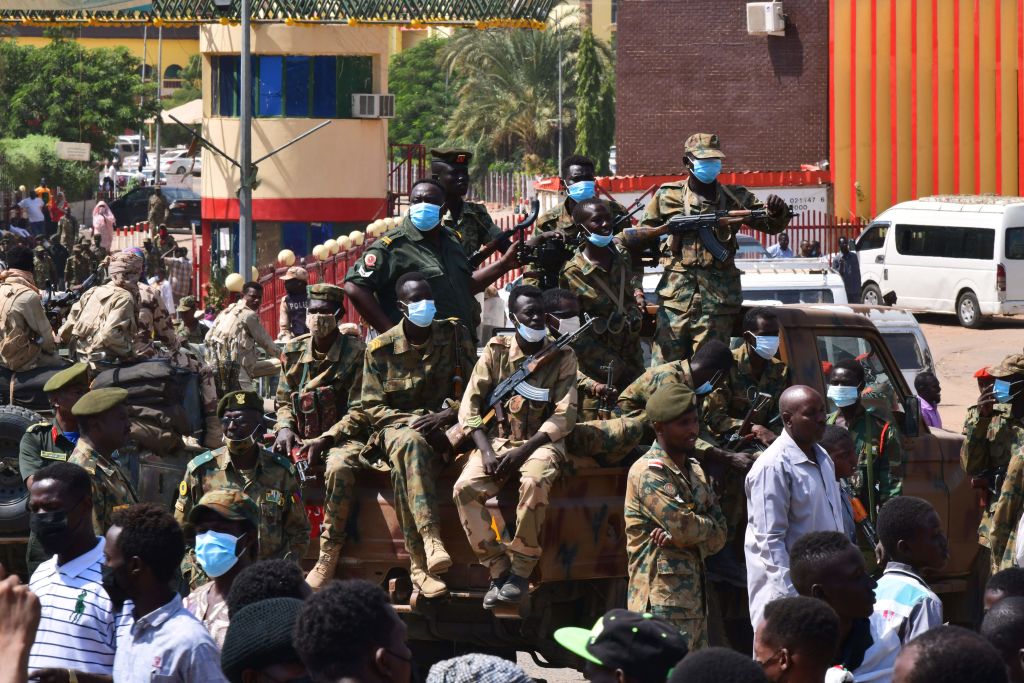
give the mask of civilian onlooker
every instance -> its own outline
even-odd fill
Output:
[[[100,235],[100,246],[109,252],[111,249],[116,218],[106,203],[102,200],[97,202],[93,209],[92,216],[92,232],[93,236]]]
[[[174,304],[171,308],[172,312],[180,299],[191,294],[192,263],[188,256],[188,250],[183,247],[176,247],[173,252],[173,256],[164,258],[168,281],[169,281]]]
[[[298,683],[309,680],[308,675],[293,644],[293,631],[303,606],[303,601],[293,598],[272,598],[246,606],[233,615],[221,652],[221,667],[227,679],[232,683],[255,683],[259,681]]]
[[[103,585],[116,609],[130,599],[132,611],[119,623],[114,664],[114,679],[119,683],[150,683],[154,681],[209,682],[224,681],[217,646],[201,622],[185,609],[179,596],[170,586],[185,551],[185,545],[181,529],[170,512],[155,504],[138,504],[114,511],[104,550]]]
[[[768,683],[768,679],[757,662],[733,650],[721,647],[712,647],[696,652],[685,657],[673,670],[666,683]]]
[[[859,265],[859,259],[855,251],[851,250],[851,239],[844,237],[840,237],[838,242],[840,253],[833,257],[831,265],[840,275],[843,281],[846,292],[848,303],[861,303],[862,299],[861,284],[861,277]]]
[[[1010,683],[1024,683],[1024,598],[1015,597],[1003,600],[985,615],[980,631],[982,636],[999,651],[1007,670]]]
[[[853,545],[843,533],[835,531],[807,533],[794,544],[791,553],[791,573],[793,583],[800,595],[824,601],[835,611],[839,619],[839,649],[833,663],[852,673],[858,683],[873,681],[888,681],[901,644],[895,631],[886,628],[886,623],[874,609],[876,583],[867,572],[864,558],[857,546]]]
[[[947,540],[943,532],[941,521],[932,505],[923,499],[910,496],[899,496],[891,499],[882,506],[877,519],[877,529],[884,556],[888,561],[875,591],[876,611],[899,636],[901,643],[905,644],[919,635],[942,624],[942,602],[920,575],[922,570],[938,570],[944,566],[949,556]]]
[[[218,489],[205,493],[189,515],[187,531],[194,531],[195,537],[194,545],[196,558],[206,575],[213,579],[194,590],[184,599],[184,607],[203,623],[219,647],[223,646],[229,623],[227,598],[233,582],[240,572],[256,560],[258,553],[258,535],[260,512],[257,503],[239,489]]]
[[[228,611],[231,616],[248,605],[268,599],[282,597],[288,597],[304,600],[314,593],[305,580],[305,575],[295,561],[282,559],[271,559],[256,562],[241,571],[235,579],[227,596]]]
[[[909,643],[902,651],[896,661],[892,679],[893,683],[1007,683],[1008,675],[999,652],[981,636],[962,627],[946,625],[927,632]]]
[[[844,531],[842,498],[832,462],[823,448],[817,444],[825,429],[825,403],[820,394],[810,387],[797,385],[787,388],[778,401],[785,431],[757,459],[745,479],[748,519],[744,548],[746,561],[750,616],[753,628],[760,623],[764,606],[772,600],[797,594],[790,576],[790,551],[797,540],[810,531]]]
[[[514,662],[496,656],[476,653],[456,657],[436,663],[432,666],[425,683],[533,683],[533,678],[528,675]]]
[[[807,597],[799,596],[777,599],[766,606],[764,619],[755,631],[754,656],[772,683],[821,683],[836,654],[839,642],[839,620],[833,609],[822,601]]]
[[[843,508],[844,531],[850,539],[852,543],[857,544],[857,516],[854,512],[855,498],[852,490],[845,480],[854,474],[856,468],[857,460],[854,443],[852,437],[846,428],[835,425],[827,425],[819,443],[828,454],[833,463],[836,479],[839,484]]]
[[[117,168],[112,158],[104,168],[102,175],[102,189],[106,192],[112,194],[116,186]]]
[[[333,581],[308,599],[302,609],[294,633],[294,643],[313,683],[366,683],[380,681],[410,682],[413,668],[412,654],[406,642],[407,628],[391,605],[388,596],[379,586],[363,580]]]
[[[589,680],[597,682],[614,681],[621,683],[644,683],[648,681],[664,681],[675,665],[688,654],[687,639],[673,623],[653,617],[650,613],[640,613],[622,609],[612,609],[599,619],[591,629],[564,627],[555,631],[555,641],[587,662],[585,672]]]
[[[989,610],[1006,597],[1024,597],[1024,568],[1018,567],[1012,567],[1000,571],[992,575],[987,582],[984,597],[984,610]]]
[[[942,421],[937,409],[941,399],[941,386],[936,375],[930,371],[925,370],[919,373],[915,378],[914,383],[921,405],[921,414],[926,426],[942,428]]]
[[[3,617],[0,621],[0,683],[25,683],[27,679],[27,669],[30,650],[36,637],[41,614],[40,602],[37,596],[29,590],[28,586],[22,584],[16,575],[8,576],[0,565],[0,613]]]
[[[776,243],[768,247],[767,251],[770,258],[794,258],[794,253],[790,247],[790,239],[787,232],[783,232],[778,235]]]
[[[31,650],[28,667],[34,678],[45,680],[65,680],[73,670],[80,682],[108,680],[113,671],[118,614],[103,587],[102,574],[104,539],[95,535],[92,524],[92,489],[88,472],[76,465],[59,462],[41,468],[34,476],[30,491],[30,525],[41,546],[53,556],[38,566],[30,579],[30,588],[40,599],[42,615],[36,639]]]
[[[812,242],[808,240],[802,240],[800,244],[800,257],[805,258],[811,258],[815,256],[814,252],[814,248]]]
[[[43,212],[43,201],[38,197],[34,191],[29,191],[28,196],[18,202],[18,206],[22,209],[27,219],[30,231],[33,236],[40,237],[45,234],[45,216]]]

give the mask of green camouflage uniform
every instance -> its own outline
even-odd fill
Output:
[[[87,257],[79,245],[75,245],[71,255],[66,262],[64,275],[65,285],[68,288],[82,284],[89,276],[92,271],[92,265]]]
[[[176,240],[169,234],[165,236],[157,236],[155,242],[157,250],[162,257],[169,251],[178,247]]]
[[[1016,533],[1024,508],[1024,426],[1018,421],[1009,422],[1004,434],[1008,437],[1007,443],[1011,456],[1007,469],[1006,479],[1002,485],[999,497],[992,509],[991,526],[988,537],[990,544],[993,572],[1016,566]]]
[[[109,255],[109,252],[97,242],[95,242],[90,246],[88,247],[93,264],[93,270],[97,269],[102,261]]]
[[[200,324],[191,329],[187,328],[180,319],[175,319],[174,324],[174,332],[180,344],[204,344],[207,329],[204,325]]]
[[[566,447],[569,457],[568,470],[570,474],[584,468],[601,466],[608,467],[616,465],[644,442],[650,427],[646,420],[636,417],[623,417],[615,416],[608,419],[600,419],[576,423],[572,431],[565,437]]]
[[[464,201],[462,211],[457,222],[451,212],[446,210],[442,218],[442,224],[457,234],[459,238],[467,256],[471,256],[483,246],[496,239],[500,236],[501,230],[495,225],[486,208],[483,204]]]
[[[77,220],[72,216],[70,212],[66,212],[58,222],[57,227],[57,241],[66,248],[70,252],[78,241],[79,235],[79,226]]]
[[[703,560],[721,550],[726,540],[726,522],[700,465],[691,458],[685,471],[681,470],[657,443],[632,466],[628,473],[624,512],[629,581],[627,600],[628,609],[642,613],[647,612],[670,622],[686,634],[691,651],[707,646],[706,621],[708,610]],[[649,536],[655,528],[662,528],[671,535],[670,544],[663,548],[657,547]]]
[[[671,237],[663,244],[661,261],[664,271],[657,290],[660,304],[652,350],[654,364],[688,357],[707,338],[716,338],[728,344],[742,303],[740,273],[731,256],[726,262],[719,262],[705,249],[696,232]],[[743,187],[717,184],[719,191],[714,201],[707,201],[692,191],[686,181],[662,185],[646,207],[642,221],[642,225],[659,226],[676,214],[693,215],[725,210],[764,208],[762,202]],[[728,227],[716,226],[714,230],[720,241],[734,254],[737,248],[735,236],[741,226],[736,225]],[[784,215],[768,219],[766,225],[749,226],[776,235],[785,228],[790,219]]]
[[[653,443],[655,439],[653,428],[647,417],[645,409],[648,401],[658,388],[666,384],[681,383],[692,389],[694,384],[688,361],[680,360],[653,366],[645,371],[624,390],[620,393],[617,406],[622,416],[638,418],[644,421],[646,427],[643,443]],[[707,451],[714,447],[714,439],[703,425],[696,447],[699,457],[703,458]]]
[[[21,439],[19,450],[19,470],[21,478],[27,484],[27,480],[46,465],[56,462],[66,462],[75,446],[64,435],[55,420],[45,421],[31,425]],[[46,552],[33,533],[30,534],[27,550],[28,569],[30,576],[40,564],[50,558],[51,554]]]
[[[607,365],[613,363],[613,386],[621,391],[643,372],[643,355],[640,343],[640,333],[643,316],[635,301],[634,292],[642,289],[642,271],[634,271],[628,252],[622,247],[614,248],[610,271],[606,272],[589,260],[580,249],[563,268],[559,280],[559,287],[575,292],[579,300],[581,312],[595,318],[594,326],[572,344],[582,373],[600,383],[608,383]],[[598,400],[589,392],[580,396],[579,420],[592,420],[598,417]]]
[[[755,380],[751,366],[751,348],[745,343],[733,351],[735,363],[729,374],[728,382],[722,382],[705,398],[703,406],[704,420],[713,433],[720,436],[741,426],[750,408],[752,396],[760,392],[769,394],[774,398],[767,406],[754,414],[752,423],[766,427],[779,434],[782,428],[781,420],[770,425],[773,419],[779,415],[778,398],[789,384],[789,374],[787,365],[777,358],[770,359],[762,369],[761,377]]]
[[[57,287],[56,276],[56,271],[53,259],[43,246],[39,246],[34,249],[33,270],[33,274],[35,282],[41,291],[47,289],[47,281],[52,282],[53,286]]]
[[[1010,406],[1005,404],[995,404],[991,418],[982,418],[977,405],[968,408],[962,432],[965,438],[961,451],[961,463],[964,470],[969,476],[979,476],[988,471],[998,469],[1006,470],[1011,459],[1011,447],[1014,433],[1012,427],[1014,422],[1010,415]],[[997,490],[990,496],[979,526],[979,543],[986,548],[991,548],[990,533],[992,526],[992,515],[1000,494]]]
[[[154,248],[146,249],[145,267],[144,276],[147,279],[158,274],[162,277],[166,277],[166,267],[162,256],[158,249]]]
[[[92,480],[93,523],[95,534],[102,537],[111,527],[111,515],[117,509],[140,502],[136,492],[131,484],[128,476],[117,463],[95,451],[81,437],[68,458],[68,462],[83,467],[89,474]]]
[[[854,424],[846,426],[854,440],[855,449],[858,455],[858,464],[854,475],[848,480],[874,522],[875,513],[869,509],[867,478],[867,453],[870,448],[874,463],[874,477],[877,493],[875,503],[878,508],[891,497],[902,495],[902,447],[898,430],[895,426],[876,414],[873,409],[865,411],[862,405]],[[827,424],[835,424],[839,414],[839,410],[828,415]]]
[[[558,232],[564,236],[568,244],[576,246],[582,239],[579,228],[575,223],[572,217],[572,211],[577,203],[567,196],[563,202],[555,205],[539,218],[536,232]],[[612,215],[613,223],[627,213],[625,208],[616,201],[607,201]],[[614,228],[613,232],[617,234],[623,229],[629,226],[627,221],[623,221]]]

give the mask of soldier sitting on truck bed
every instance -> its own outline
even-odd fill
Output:
[[[31,252],[23,247],[12,247],[6,254],[8,268],[0,273],[0,365],[16,372],[27,370],[42,366],[58,366],[62,364],[54,337],[52,328],[44,310],[39,290],[40,283],[35,282],[31,269],[33,264]]]
[[[519,387],[536,397],[530,400],[518,392],[497,412],[498,428],[493,442],[485,430],[485,418],[490,418],[484,402],[501,381],[512,375],[524,357],[539,352],[545,345],[547,331],[540,289],[530,286],[518,286],[509,295],[509,311],[517,330],[514,337],[498,336],[489,340],[469,380],[459,413],[459,423],[476,446],[454,488],[454,500],[470,544],[480,563],[487,567],[492,581],[482,604],[490,610],[500,602],[517,604],[528,595],[528,580],[541,555],[540,541],[548,495],[566,458],[565,436],[574,428],[577,409],[577,361],[571,348],[561,349],[553,359],[536,369],[526,380],[530,387]],[[517,471],[521,477],[514,539],[506,545],[496,540],[490,512],[485,507],[486,500],[497,493]],[[500,529],[500,536],[506,537],[507,529]]]

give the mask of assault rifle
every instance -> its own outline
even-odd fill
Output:
[[[73,305],[80,300],[86,291],[96,284],[98,272],[94,272],[76,288],[61,292],[54,292],[50,282],[43,301],[44,311],[54,330],[60,327]]]
[[[483,408],[486,412],[481,422],[483,427],[494,421],[505,422],[504,404],[512,395],[517,393],[527,399],[537,401],[547,401],[549,397],[549,390],[536,387],[526,381],[548,362],[557,357],[559,351],[570,345],[593,326],[594,318],[588,316],[585,323],[575,333],[563,335],[537,352],[525,358],[511,375],[499,383],[486,398]],[[455,451],[459,452],[468,439],[461,425],[457,423],[447,430],[446,434]]]
[[[877,547],[879,540],[877,533],[871,521],[867,511],[860,500],[850,486],[844,481],[840,481],[841,493],[846,496],[850,502],[855,524],[859,527],[864,534],[865,538],[872,547]]]
[[[510,229],[502,232],[498,237],[483,246],[468,259],[473,270],[478,267],[497,250],[507,248],[510,243],[510,239],[517,231],[521,231],[521,239],[525,238],[525,230],[537,220],[539,213],[539,199],[532,199],[530,212],[525,218]]]
[[[761,410],[769,405],[773,399],[772,395],[764,392],[757,392],[754,397],[750,402],[750,406],[738,430],[728,436],[724,445],[729,450],[735,450],[745,439],[752,431],[754,416]],[[756,445],[755,450],[763,450],[763,447]]]
[[[971,485],[978,493],[980,506],[988,510],[991,506],[999,497],[1001,488],[1006,478],[1007,467],[998,467],[984,470],[971,478]]]
[[[753,223],[765,221],[770,217],[766,209],[744,210],[719,211],[711,213],[691,215],[675,214],[660,226],[629,228],[623,230],[619,237],[625,247],[632,250],[640,250],[665,235],[679,235],[692,232],[696,232],[702,244],[717,261],[724,262],[733,256],[732,250],[718,239],[714,229],[717,225],[728,226],[740,223]]]

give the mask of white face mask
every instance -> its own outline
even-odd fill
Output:
[[[546,338],[547,334],[546,328],[536,329],[527,326],[519,322],[515,316],[511,316],[512,320],[516,323],[516,328],[519,335],[527,342],[534,343],[541,341]]]
[[[571,335],[576,333],[582,326],[578,316],[573,316],[573,317],[561,319],[557,317],[557,330],[560,335]]]

